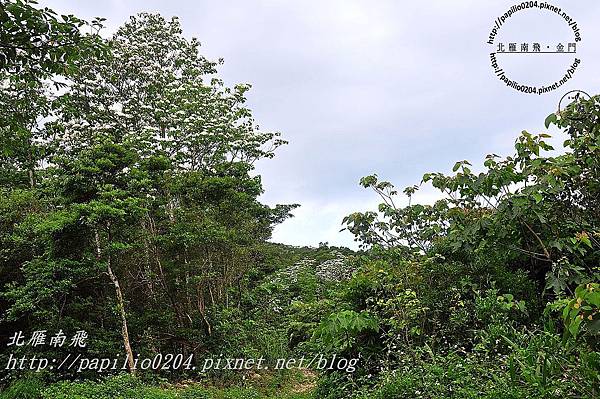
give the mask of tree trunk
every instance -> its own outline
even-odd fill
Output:
[[[202,289],[200,284],[198,284],[197,287],[197,307],[199,312],[202,317],[207,335],[211,336],[212,334],[212,327],[206,315],[205,306],[204,293]]]
[[[123,340],[124,347],[127,358],[128,369],[131,374],[135,374],[135,369],[133,352],[131,347],[128,330],[128,326],[124,300],[119,281],[112,269],[111,259],[111,255],[107,254],[107,272],[115,289],[118,309],[121,321],[121,333]],[[96,229],[95,234],[97,260],[100,260],[102,256],[99,233]],[[109,243],[110,241],[110,232],[109,234]]]
[[[30,145],[28,153],[28,162],[29,164],[28,169],[28,173],[30,188],[35,188],[35,169],[33,159],[31,143],[30,144]]]
[[[158,271],[159,283],[168,299],[173,310],[178,327],[185,327],[184,311],[179,308],[178,303],[168,286],[162,265],[161,258],[160,249],[156,243],[157,233],[155,222],[151,215],[147,213],[149,224],[149,231],[153,238],[152,243],[154,258]]]

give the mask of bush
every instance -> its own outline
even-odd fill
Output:
[[[40,399],[44,384],[42,380],[37,376],[31,376],[14,381],[4,392],[0,393],[0,399]]]
[[[52,385],[43,391],[42,398],[45,399],[113,399],[117,398],[122,399],[173,399],[178,397],[173,391],[163,390],[153,387],[145,386],[138,378],[128,375],[119,375],[121,376],[111,377],[104,380],[100,383],[92,381],[74,382],[60,382]]]

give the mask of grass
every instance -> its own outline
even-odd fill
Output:
[[[0,394],[0,399],[307,399],[312,398],[315,377],[312,373],[299,371],[284,376],[280,375],[263,376],[260,380],[253,381],[246,387],[212,387],[191,381],[174,385],[156,385],[145,383],[138,378],[127,375],[121,375],[107,378],[101,381],[65,381],[44,385],[39,378],[25,378],[17,381]]]

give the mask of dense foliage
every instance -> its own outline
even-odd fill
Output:
[[[28,0],[0,1],[0,106],[0,336],[10,339],[17,331],[89,332],[89,346],[68,349],[88,357],[128,358],[128,373],[63,370],[34,372],[5,368],[9,356],[33,355],[61,358],[64,348],[3,345],[0,351],[0,398],[315,398],[592,398],[600,396],[600,97],[579,101],[545,120],[564,130],[563,148],[552,149],[545,134],[521,133],[510,156],[487,155],[480,169],[465,161],[456,162],[451,173],[425,173],[420,184],[403,190],[410,200],[421,185],[431,185],[440,192],[436,203],[398,206],[396,187],[372,174],[360,181],[383,199],[377,210],[349,214],[342,222],[362,246],[361,252],[320,244],[318,248],[297,248],[268,242],[274,226],[288,218],[295,205],[266,206],[259,201],[263,184],[253,170],[255,161],[271,157],[284,142],[278,133],[260,131],[244,101],[249,85],[226,87],[217,74],[218,64],[202,57],[198,40],[184,38],[179,21],[145,13],[132,17],[109,39],[100,38],[101,19],[88,23],[73,16],[58,16]],[[139,371],[132,362],[133,354],[148,357],[165,352],[205,358],[265,358],[270,365],[280,359],[318,356],[359,360],[352,369],[305,367],[295,370]]]
[[[255,160],[272,157],[276,148],[284,143],[277,134],[259,131],[244,103],[247,84],[228,89],[215,76],[217,66],[200,55],[198,41],[183,38],[178,19],[166,20],[159,15],[143,14],[132,18],[107,41],[78,32],[82,22],[69,16],[56,24],[51,10],[36,10],[30,2],[10,2],[3,9],[11,23],[30,22],[25,28],[35,48],[19,48],[15,55],[11,51],[2,72],[10,83],[15,81],[36,88],[35,95],[19,92],[10,84],[1,93],[19,113],[8,107],[2,109],[3,167],[0,188],[2,305],[4,309],[2,335],[8,337],[16,331],[72,332],[83,329],[93,338],[88,355],[130,356],[129,368],[133,370],[132,355],[157,352],[190,354],[206,351],[213,335],[213,312],[239,307],[246,290],[253,284],[249,275],[260,271],[265,244],[274,225],[287,218],[293,206],[267,207],[257,200],[262,191],[260,177],[251,175]],[[35,38],[40,37],[65,51],[65,56],[44,58]],[[27,62],[43,69],[44,74],[28,73]],[[25,33],[15,31],[9,43],[17,43]],[[81,46],[78,56],[71,56],[71,42]],[[47,86],[47,80],[60,78],[61,87]],[[74,36],[67,47],[56,37]],[[45,108],[32,116],[27,110],[38,109],[41,101]],[[103,51],[87,51],[92,44]],[[12,32],[9,22],[2,27]],[[57,68],[66,61],[68,68]]]
[[[486,157],[483,171],[474,173],[468,161],[456,162],[451,175],[426,173],[421,184],[430,183],[441,192],[442,197],[432,205],[411,204],[405,207],[397,207],[394,200],[397,193],[392,184],[370,176],[360,180],[363,186],[371,188],[384,199],[377,212],[355,213],[345,219],[346,226],[364,245],[372,248],[347,286],[341,291],[347,299],[346,306],[357,312],[366,312],[379,322],[377,328],[358,336],[353,350],[373,354],[365,359],[364,381],[358,373],[351,379],[331,376],[335,390],[323,385],[324,392],[334,398],[343,382],[358,397],[394,398],[399,397],[521,397],[532,398],[597,397],[600,382],[599,321],[600,191],[600,98],[571,105],[566,111],[548,117],[546,124],[554,123],[565,130],[566,139],[557,155],[548,154],[554,149],[546,142],[548,134],[532,135],[524,131],[516,142],[514,155],[503,158],[493,154]],[[403,190],[410,198],[420,186],[413,186]],[[362,389],[363,384],[371,387],[374,375],[377,379],[374,388]]]

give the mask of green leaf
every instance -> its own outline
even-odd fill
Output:
[[[551,124],[556,123],[557,119],[557,115],[554,113],[551,114],[547,116],[545,120],[545,127],[548,128]]]
[[[571,335],[576,338],[579,332],[581,323],[582,323],[583,319],[580,317],[575,317],[575,318],[569,325],[568,329]]]

